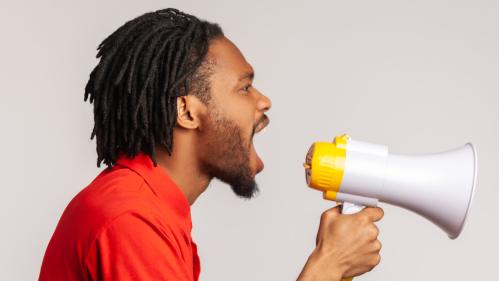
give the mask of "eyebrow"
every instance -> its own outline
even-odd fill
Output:
[[[239,79],[240,81],[246,79],[248,79],[253,80],[255,76],[254,71],[250,70],[252,71],[245,72]]]

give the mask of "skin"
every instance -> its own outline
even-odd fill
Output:
[[[210,99],[208,103],[204,103],[193,95],[177,97],[177,122],[173,137],[173,150],[170,156],[163,147],[157,147],[156,154],[158,163],[175,181],[191,204],[204,192],[213,178],[217,177],[230,184],[236,193],[244,197],[251,197],[256,190],[255,177],[263,168],[252,144],[253,135],[265,127],[269,120],[265,113],[271,108],[271,101],[253,86],[254,71],[237,47],[228,38],[222,37],[211,42],[207,59],[212,62],[212,73],[210,77]],[[359,275],[371,270],[379,263],[381,244],[377,238],[378,230],[374,223],[382,218],[384,212],[379,208],[367,208],[355,215],[341,215],[338,207],[327,210],[322,214],[316,240],[316,247],[309,257],[298,279],[302,281],[339,280],[346,277]],[[234,180],[243,178],[243,182]]]

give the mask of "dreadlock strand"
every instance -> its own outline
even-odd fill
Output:
[[[119,73],[117,75],[114,82],[115,85],[119,84],[124,75],[127,70],[129,70],[128,66],[131,60],[132,56],[136,57],[140,51],[141,51],[147,41],[149,43],[149,39],[152,37],[150,44],[154,45],[159,41],[160,37],[158,36],[153,37],[157,33],[161,32],[161,30],[166,28],[166,27],[162,25],[158,27],[157,27],[152,31],[143,35],[143,38],[138,40],[141,40],[134,49],[135,49],[133,53],[132,52],[128,52],[125,56],[125,60],[123,63]]]
[[[128,76],[127,82],[128,86],[128,91],[131,92],[136,88],[137,79],[135,74],[138,70],[137,68],[137,64],[138,64],[142,66],[141,68],[147,68],[148,66],[140,63],[143,61],[141,55],[145,55],[141,52],[142,48],[137,50],[133,50],[136,52],[129,51],[133,53],[133,57],[131,60],[130,70]],[[164,43],[162,41],[163,46],[167,44],[169,40],[167,38]],[[152,45],[151,47],[150,45],[148,50],[151,50]],[[146,52],[146,56],[147,54],[149,52]],[[156,40],[158,40],[158,41],[162,38]]]
[[[147,17],[154,16],[154,13],[148,13],[129,21],[119,28],[109,36],[105,39],[103,41],[98,47],[99,51],[96,56],[97,58],[101,57],[104,53],[108,53],[110,48],[121,46],[124,40],[130,39],[129,34],[133,33],[136,28],[140,28],[141,25],[149,22]]]
[[[208,44],[203,44],[199,47],[201,48],[199,57],[195,57],[193,65],[188,68],[181,74],[180,75],[179,79],[170,87],[170,91],[174,91],[178,86],[200,66],[204,60],[206,55],[208,51]],[[195,40],[198,38],[195,34],[193,40]]]

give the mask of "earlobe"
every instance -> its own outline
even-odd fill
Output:
[[[188,96],[183,96],[177,97],[177,125],[183,128],[188,129],[197,129],[199,126],[198,106],[196,101],[193,96],[186,95]]]

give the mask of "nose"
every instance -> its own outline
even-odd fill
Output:
[[[257,103],[257,109],[260,111],[265,112],[269,110],[271,108],[272,104],[271,100],[266,96],[263,94],[259,92],[259,97]]]

